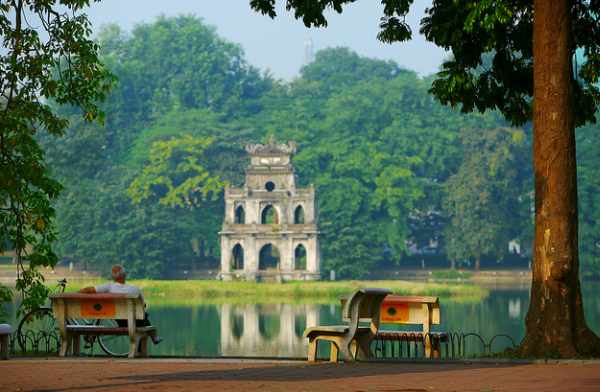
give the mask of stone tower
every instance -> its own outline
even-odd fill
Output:
[[[321,276],[321,264],[320,233],[318,229],[318,198],[317,191],[313,185],[308,189],[297,189],[297,179],[291,158],[296,153],[296,143],[278,144],[272,135],[268,145],[247,143],[246,149],[251,160],[250,165],[245,169],[246,177],[246,184],[243,189],[225,188],[225,217],[220,235],[221,239],[221,268],[220,275],[223,280],[266,281],[319,280]]]

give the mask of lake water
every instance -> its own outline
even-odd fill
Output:
[[[315,325],[334,325],[341,323],[341,308],[337,299],[328,299],[320,302],[310,301],[267,299],[258,303],[251,303],[225,298],[221,299],[185,298],[171,300],[149,297],[147,301],[150,319],[164,339],[161,344],[150,348],[151,355],[223,357],[306,357],[309,343],[301,335],[307,327]],[[480,336],[487,345],[494,336],[501,334],[510,336],[516,344],[520,343],[525,333],[524,318],[528,310],[530,298],[529,283],[489,286],[490,295],[482,299],[451,300],[440,298],[441,324],[431,327],[433,331],[457,333],[474,333]],[[592,330],[600,334],[600,284],[596,282],[583,282],[582,287],[586,321]],[[482,343],[476,338],[468,337],[467,341],[467,352],[483,352]],[[491,347],[492,351],[502,350],[511,344],[507,338],[496,338]],[[416,326],[386,325],[384,329],[419,330]],[[320,356],[328,357],[328,344],[321,344]],[[14,306],[8,311],[14,314]],[[102,353],[98,347],[94,353]]]

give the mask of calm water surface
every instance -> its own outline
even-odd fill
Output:
[[[165,298],[147,298],[150,319],[164,339],[160,345],[151,347],[150,355],[197,356],[211,356],[307,357],[308,342],[301,334],[308,327],[316,325],[335,325],[341,322],[341,308],[335,299],[325,303],[305,302],[279,302],[271,298],[261,303],[250,303],[204,302],[200,299],[179,299],[177,303],[169,303]],[[432,327],[432,331],[466,333],[474,333],[482,337],[487,345],[495,335],[502,334],[510,336],[516,344],[520,343],[525,334],[524,318],[528,309],[530,300],[529,284],[523,283],[500,286],[489,286],[490,295],[484,299],[453,301],[441,298],[441,324]],[[582,287],[586,320],[591,329],[600,335],[600,284],[596,282],[584,282]],[[467,352],[482,352],[481,342],[473,338],[467,338]],[[496,338],[492,346],[492,351],[502,350],[511,344],[507,338]],[[418,330],[418,327],[401,325],[385,325],[385,329]],[[328,344],[322,344],[321,356],[328,357]]]

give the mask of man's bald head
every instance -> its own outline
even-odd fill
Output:
[[[115,281],[124,280],[126,275],[126,272],[124,267],[120,265],[116,265],[112,267],[111,272],[111,278]]]

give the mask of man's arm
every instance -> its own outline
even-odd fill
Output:
[[[86,287],[79,290],[79,293],[88,293],[92,294],[97,292],[96,291],[95,287]]]

